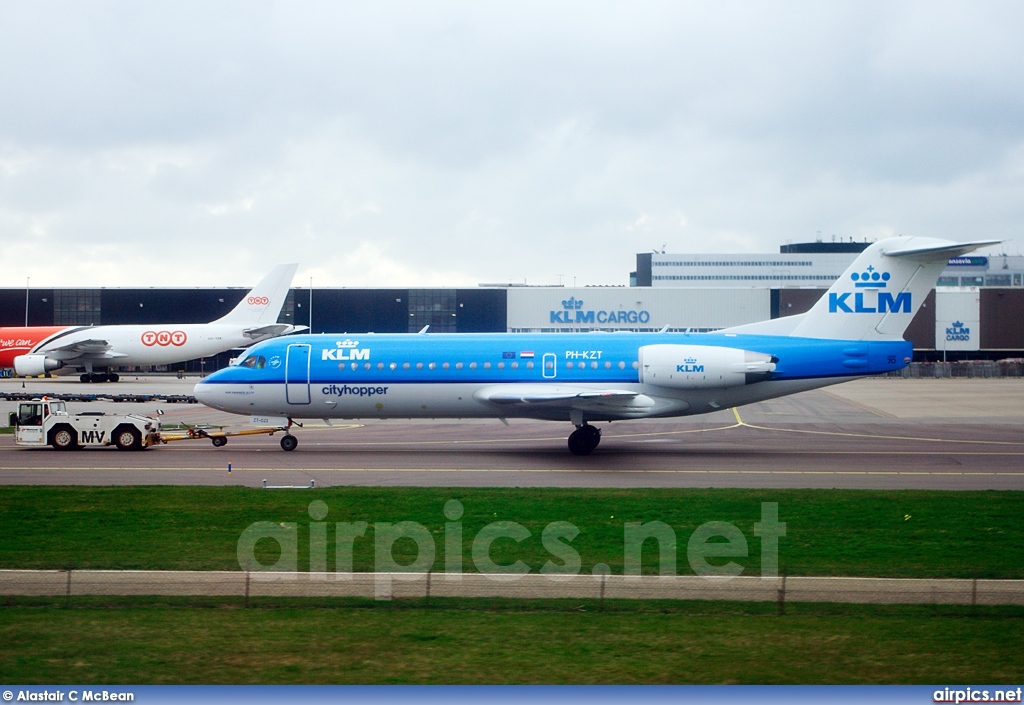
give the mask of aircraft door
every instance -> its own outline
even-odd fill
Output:
[[[309,378],[310,372],[311,348],[310,344],[291,344],[287,346],[286,357],[285,381],[286,391],[286,400],[288,404],[310,404]]]
[[[553,353],[545,353],[542,358],[542,373],[544,378],[553,379],[556,377],[557,369],[557,356]]]

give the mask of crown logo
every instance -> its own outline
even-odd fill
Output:
[[[336,341],[336,346],[339,348],[350,348],[359,346],[359,341],[355,341],[347,339],[343,341]]]
[[[963,325],[962,321],[956,321],[952,324],[954,328],[961,328],[964,326]]]
[[[564,309],[573,310],[577,310],[582,308],[583,304],[583,300],[576,300],[575,297],[571,297],[571,298],[567,300],[563,300],[561,303]]]
[[[684,364],[695,364],[696,362],[696,358],[690,357],[685,359],[684,360]]]
[[[860,273],[854,272],[849,276],[855,283],[855,287],[860,288],[885,288],[891,276],[889,272],[877,272],[873,266],[869,265],[866,272]]]

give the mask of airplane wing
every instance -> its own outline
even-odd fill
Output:
[[[654,405],[654,400],[639,392],[619,389],[598,389],[578,387],[545,385],[518,385],[493,385],[477,390],[473,397],[479,401],[514,410],[524,415],[531,415],[534,411],[545,416],[552,412],[577,410],[606,413],[615,416],[630,417],[630,411],[646,410]]]
[[[44,348],[41,352],[45,352],[48,356],[63,360],[68,360],[80,357],[88,357],[94,359],[114,359],[127,356],[123,353],[113,352],[108,341],[96,339],[73,341],[64,345]]]

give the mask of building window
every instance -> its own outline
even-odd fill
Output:
[[[63,290],[57,289],[54,293],[54,325],[101,325],[101,309],[100,290],[74,289]]]
[[[409,291],[408,309],[409,315],[409,322],[408,331],[414,333],[429,325],[431,332],[440,333],[451,333],[456,332],[456,291],[452,289],[414,289]]]
[[[1005,275],[987,275],[985,278],[985,286],[1011,286],[1011,275],[1007,274]]]

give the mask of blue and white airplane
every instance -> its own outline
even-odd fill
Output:
[[[570,452],[587,456],[599,445],[601,433],[595,422],[708,413],[903,368],[912,360],[912,345],[901,337],[949,259],[999,241],[956,242],[916,237],[880,240],[867,248],[814,306],[804,314],[735,327],[711,333],[429,334],[298,335],[254,344],[235,365],[212,374],[194,387],[197,400],[216,409],[291,423],[294,419],[367,418],[528,418],[570,422],[577,428],[567,437]],[[281,441],[282,448],[293,451],[298,441],[290,432]]]

